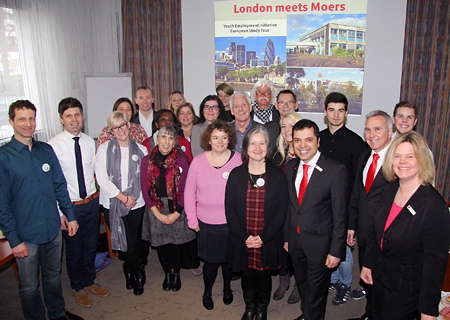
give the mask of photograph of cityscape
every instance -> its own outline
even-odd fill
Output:
[[[362,98],[365,50],[366,22],[366,14],[309,14],[297,15],[287,15],[286,63],[287,67],[286,74],[286,83],[297,95],[299,102],[299,111],[306,112],[323,112],[323,102],[327,94],[334,91],[340,92],[346,95],[349,101],[349,114],[360,115],[362,110]]]
[[[215,37],[215,67],[216,83],[228,82],[233,87],[235,91],[239,90],[248,92],[259,79],[263,78],[270,79],[279,91],[285,88],[286,56],[286,37],[282,36],[269,36],[267,37]]]

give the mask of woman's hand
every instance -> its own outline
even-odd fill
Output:
[[[371,269],[364,267],[363,266],[361,272],[360,276],[361,280],[368,284],[373,285],[373,281]]]
[[[175,211],[176,212],[167,215],[166,218],[166,222],[165,220],[164,224],[173,224],[180,216],[180,214],[179,213]]]
[[[252,236],[250,235],[245,242],[248,249],[249,248],[259,248],[261,247],[263,243],[260,237],[258,236]]]
[[[136,200],[135,198],[131,196],[127,196],[125,195],[121,192],[118,193],[120,194],[117,194],[116,198],[124,204],[128,209],[132,209],[136,204]]]
[[[201,231],[200,230],[199,226],[197,224],[196,226],[190,227],[189,228],[194,231],[197,232]]]
[[[125,203],[126,207],[130,209],[131,209],[135,206],[137,202],[135,198],[131,196],[127,196],[127,201]]]
[[[284,242],[283,247],[286,252],[289,252],[289,249],[288,242]]]
[[[161,213],[156,206],[154,206],[150,208],[150,209],[155,217],[159,220],[164,224],[166,224],[167,216]]]

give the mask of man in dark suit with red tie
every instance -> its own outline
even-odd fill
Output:
[[[361,154],[357,169],[353,190],[350,199],[347,244],[352,247],[356,244],[355,235],[356,229],[358,232],[359,265],[361,269],[363,256],[366,249],[366,238],[371,230],[373,217],[379,208],[383,191],[386,184],[387,183],[383,176],[381,168],[386,154],[392,138],[393,120],[386,112],[379,110],[375,110],[366,115],[366,119],[364,131],[365,139],[370,148]],[[372,293],[371,286],[363,284],[366,294],[367,301],[365,314],[359,319],[364,320],[371,320],[371,309]]]
[[[320,141],[318,125],[311,120],[303,119],[296,123],[292,130],[294,150],[298,158],[287,163],[286,175],[288,179],[289,195],[289,207],[288,214],[284,229],[285,249],[291,254],[295,277],[301,297],[301,305],[302,315],[296,319],[319,320],[324,319],[331,272],[345,256],[348,196],[347,179],[347,170],[345,166],[321,154],[318,150]]]

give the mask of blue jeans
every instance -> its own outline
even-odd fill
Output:
[[[352,252],[349,246],[346,246],[346,256],[345,261],[341,261],[337,269],[331,275],[331,283],[339,283],[349,287],[350,289],[352,281],[353,259]]]
[[[69,237],[67,231],[63,231],[66,247],[66,259],[67,271],[70,281],[70,285],[73,291],[78,291],[93,284],[96,277],[95,264],[95,259],[97,250],[99,230],[99,203],[98,198],[84,204],[75,206],[75,213],[79,226],[76,235]]]
[[[24,242],[28,249],[28,256],[24,258],[16,259],[19,271],[20,280],[19,283],[19,294],[25,319],[45,319],[45,308],[40,294],[39,281],[39,264],[41,265],[42,279],[42,287],[44,295],[44,299],[48,312],[48,317],[51,319],[59,318],[65,314],[65,304],[62,292],[60,276],[61,262],[62,236],[61,230],[55,239],[47,243],[41,244],[33,244]]]

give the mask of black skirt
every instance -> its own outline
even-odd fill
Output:
[[[229,233],[229,229],[227,224],[214,225],[210,224],[206,224],[199,220],[199,226],[200,230],[197,234],[198,246],[198,256],[206,262],[217,263],[225,262],[225,256],[227,241]]]

